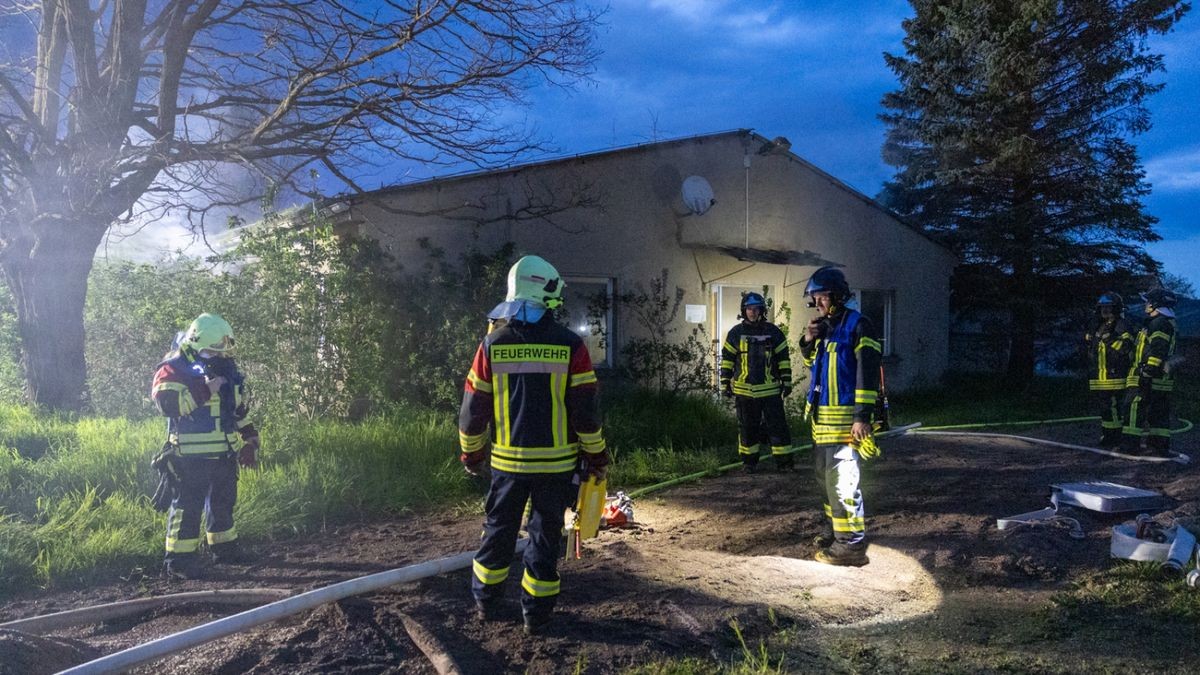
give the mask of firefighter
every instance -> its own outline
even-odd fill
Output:
[[[549,626],[561,585],[557,569],[566,508],[574,503],[577,490],[575,476],[604,478],[610,459],[602,434],[597,383],[590,355],[581,337],[555,322],[551,312],[561,306],[564,283],[554,267],[538,256],[524,256],[513,265],[508,275],[506,300],[488,314],[493,326],[478,348],[467,376],[459,419],[460,459],[469,474],[482,475],[490,469],[490,488],[486,498],[483,540],[473,560],[472,591],[480,620],[495,620],[502,612],[503,583],[508,576],[526,503],[532,505],[527,523],[528,543],[523,555],[521,607],[526,635],[540,634]]]
[[[1099,446],[1103,448],[1117,448],[1121,443],[1124,414],[1122,410],[1126,377],[1129,370],[1130,355],[1133,338],[1123,317],[1123,300],[1119,294],[1110,291],[1102,294],[1097,301],[1095,320],[1084,338],[1089,360],[1089,389],[1094,392],[1101,419],[1101,435]]]
[[[742,321],[730,329],[723,345],[720,367],[720,382],[724,396],[734,398],[739,428],[739,454],[744,468],[749,472],[755,471],[760,455],[760,443],[764,438],[769,442],[772,456],[779,471],[790,471],[794,466],[790,433],[782,401],[792,390],[789,350],[786,338],[781,330],[765,318],[766,302],[761,293],[749,292],[742,295],[739,317]]]
[[[863,495],[860,486],[860,459],[871,459],[879,453],[873,437],[873,415],[878,396],[881,347],[871,322],[857,311],[845,306],[852,295],[844,274],[834,267],[823,267],[814,272],[806,287],[805,294],[819,311],[819,316],[811,320],[799,342],[803,362],[812,369],[805,414],[811,421],[814,446],[814,472],[824,499],[824,510],[829,519],[826,532],[813,539],[818,548],[815,558],[820,563],[843,566],[862,566],[868,564]]]
[[[231,355],[235,340],[230,325],[217,314],[204,313],[197,317],[183,334],[176,349],[169,353],[154,374],[151,396],[159,412],[168,418],[168,442],[156,464],[173,477],[174,493],[168,511],[164,566],[169,577],[194,578],[204,573],[199,556],[201,518],[206,517],[207,544],[216,564],[245,562],[246,556],[240,546],[233,519],[239,467],[256,467],[259,433],[246,419],[248,399],[245,381]]]
[[[1176,348],[1176,324],[1174,309],[1177,302],[1177,294],[1162,288],[1156,288],[1141,294],[1148,317],[1145,325],[1138,333],[1125,386],[1127,414],[1122,432],[1121,450],[1127,454],[1147,454],[1166,457],[1170,455],[1170,438],[1171,393],[1174,389],[1174,380],[1169,366]],[[1141,448],[1144,439],[1145,451]]]

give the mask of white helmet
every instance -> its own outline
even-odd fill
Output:
[[[507,280],[507,302],[520,301],[528,301],[549,309],[556,309],[562,305],[562,290],[566,286],[556,269],[541,257],[530,255],[520,258],[510,269]]]

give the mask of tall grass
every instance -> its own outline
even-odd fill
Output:
[[[18,408],[0,408],[0,419],[9,420],[0,450],[0,596],[31,584],[49,586],[87,581],[94,573],[155,564],[162,547],[164,517],[150,509],[148,497],[158,481],[148,462],[162,443],[164,432],[160,421],[131,422],[119,419],[37,417]],[[401,409],[357,423],[325,422],[265,425],[261,469],[241,473],[235,519],[240,535],[255,540],[311,531],[332,523],[441,503],[460,502],[477,492],[456,464],[454,418],[426,411]]]

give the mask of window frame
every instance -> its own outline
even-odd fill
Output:
[[[881,356],[885,358],[895,356],[893,328],[896,303],[896,289],[872,288],[852,289],[855,295],[860,313],[866,314],[862,311],[864,304],[863,293],[878,293],[883,295],[884,301],[884,309],[883,326],[875,326],[879,332],[883,349]]]
[[[615,277],[563,274],[562,278],[566,284],[566,288],[570,289],[573,284],[604,284],[608,302],[605,318],[606,330],[605,358],[602,362],[595,360],[593,354],[593,369],[612,369],[614,365],[614,346],[616,342],[615,313],[615,299],[616,281]]]

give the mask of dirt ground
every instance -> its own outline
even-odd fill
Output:
[[[1047,635],[1026,636],[1024,644],[998,644],[1014,636],[1013,618],[1044,613],[1048,598],[1088,572],[1109,566],[1109,526],[1131,517],[1066,508],[1087,534],[1076,540],[1060,525],[999,531],[995,519],[1048,507],[1051,483],[1102,480],[1161,491],[1174,501],[1170,515],[1200,515],[1200,461],[1189,466],[1138,462],[1012,440],[910,435],[885,441],[884,458],[868,466],[864,480],[872,563],[863,569],[833,568],[812,562],[812,539],[823,519],[810,472],[774,473],[768,461],[756,475],[735,472],[647,495],[635,502],[636,527],[606,531],[585,545],[584,558],[562,564],[563,587],[556,624],[545,638],[524,638],[517,606],[519,563],[509,577],[510,615],[484,625],[473,614],[466,569],[333,604],[186,651],[138,671],[160,673],[435,673],[403,628],[405,616],[432,635],[465,673],[615,673],[659,659],[693,657],[727,665],[743,653],[731,621],[751,647],[782,632],[794,638],[784,666],[791,671],[896,670],[859,657],[880,645],[907,655],[934,654],[951,671],[969,649],[996,649],[1019,671],[1086,672],[1097,668],[1186,672],[1199,656],[1194,640],[1179,654],[1156,655],[1151,662],[1120,634],[1102,644],[1076,644]],[[260,547],[255,565],[217,569],[205,580],[174,583],[138,572],[86,590],[24,593],[0,607],[0,622],[155,594],[222,588],[279,588],[302,592],[346,579],[471,550],[479,534],[479,515],[412,514],[390,520],[337,528],[306,539]],[[45,637],[0,630],[0,673],[52,672],[237,611],[231,608],[184,605],[110,623],[66,629]],[[1087,442],[1098,434],[1090,425],[1069,425],[1013,432],[1068,442]],[[1200,459],[1199,433],[1177,437],[1177,448]]]

